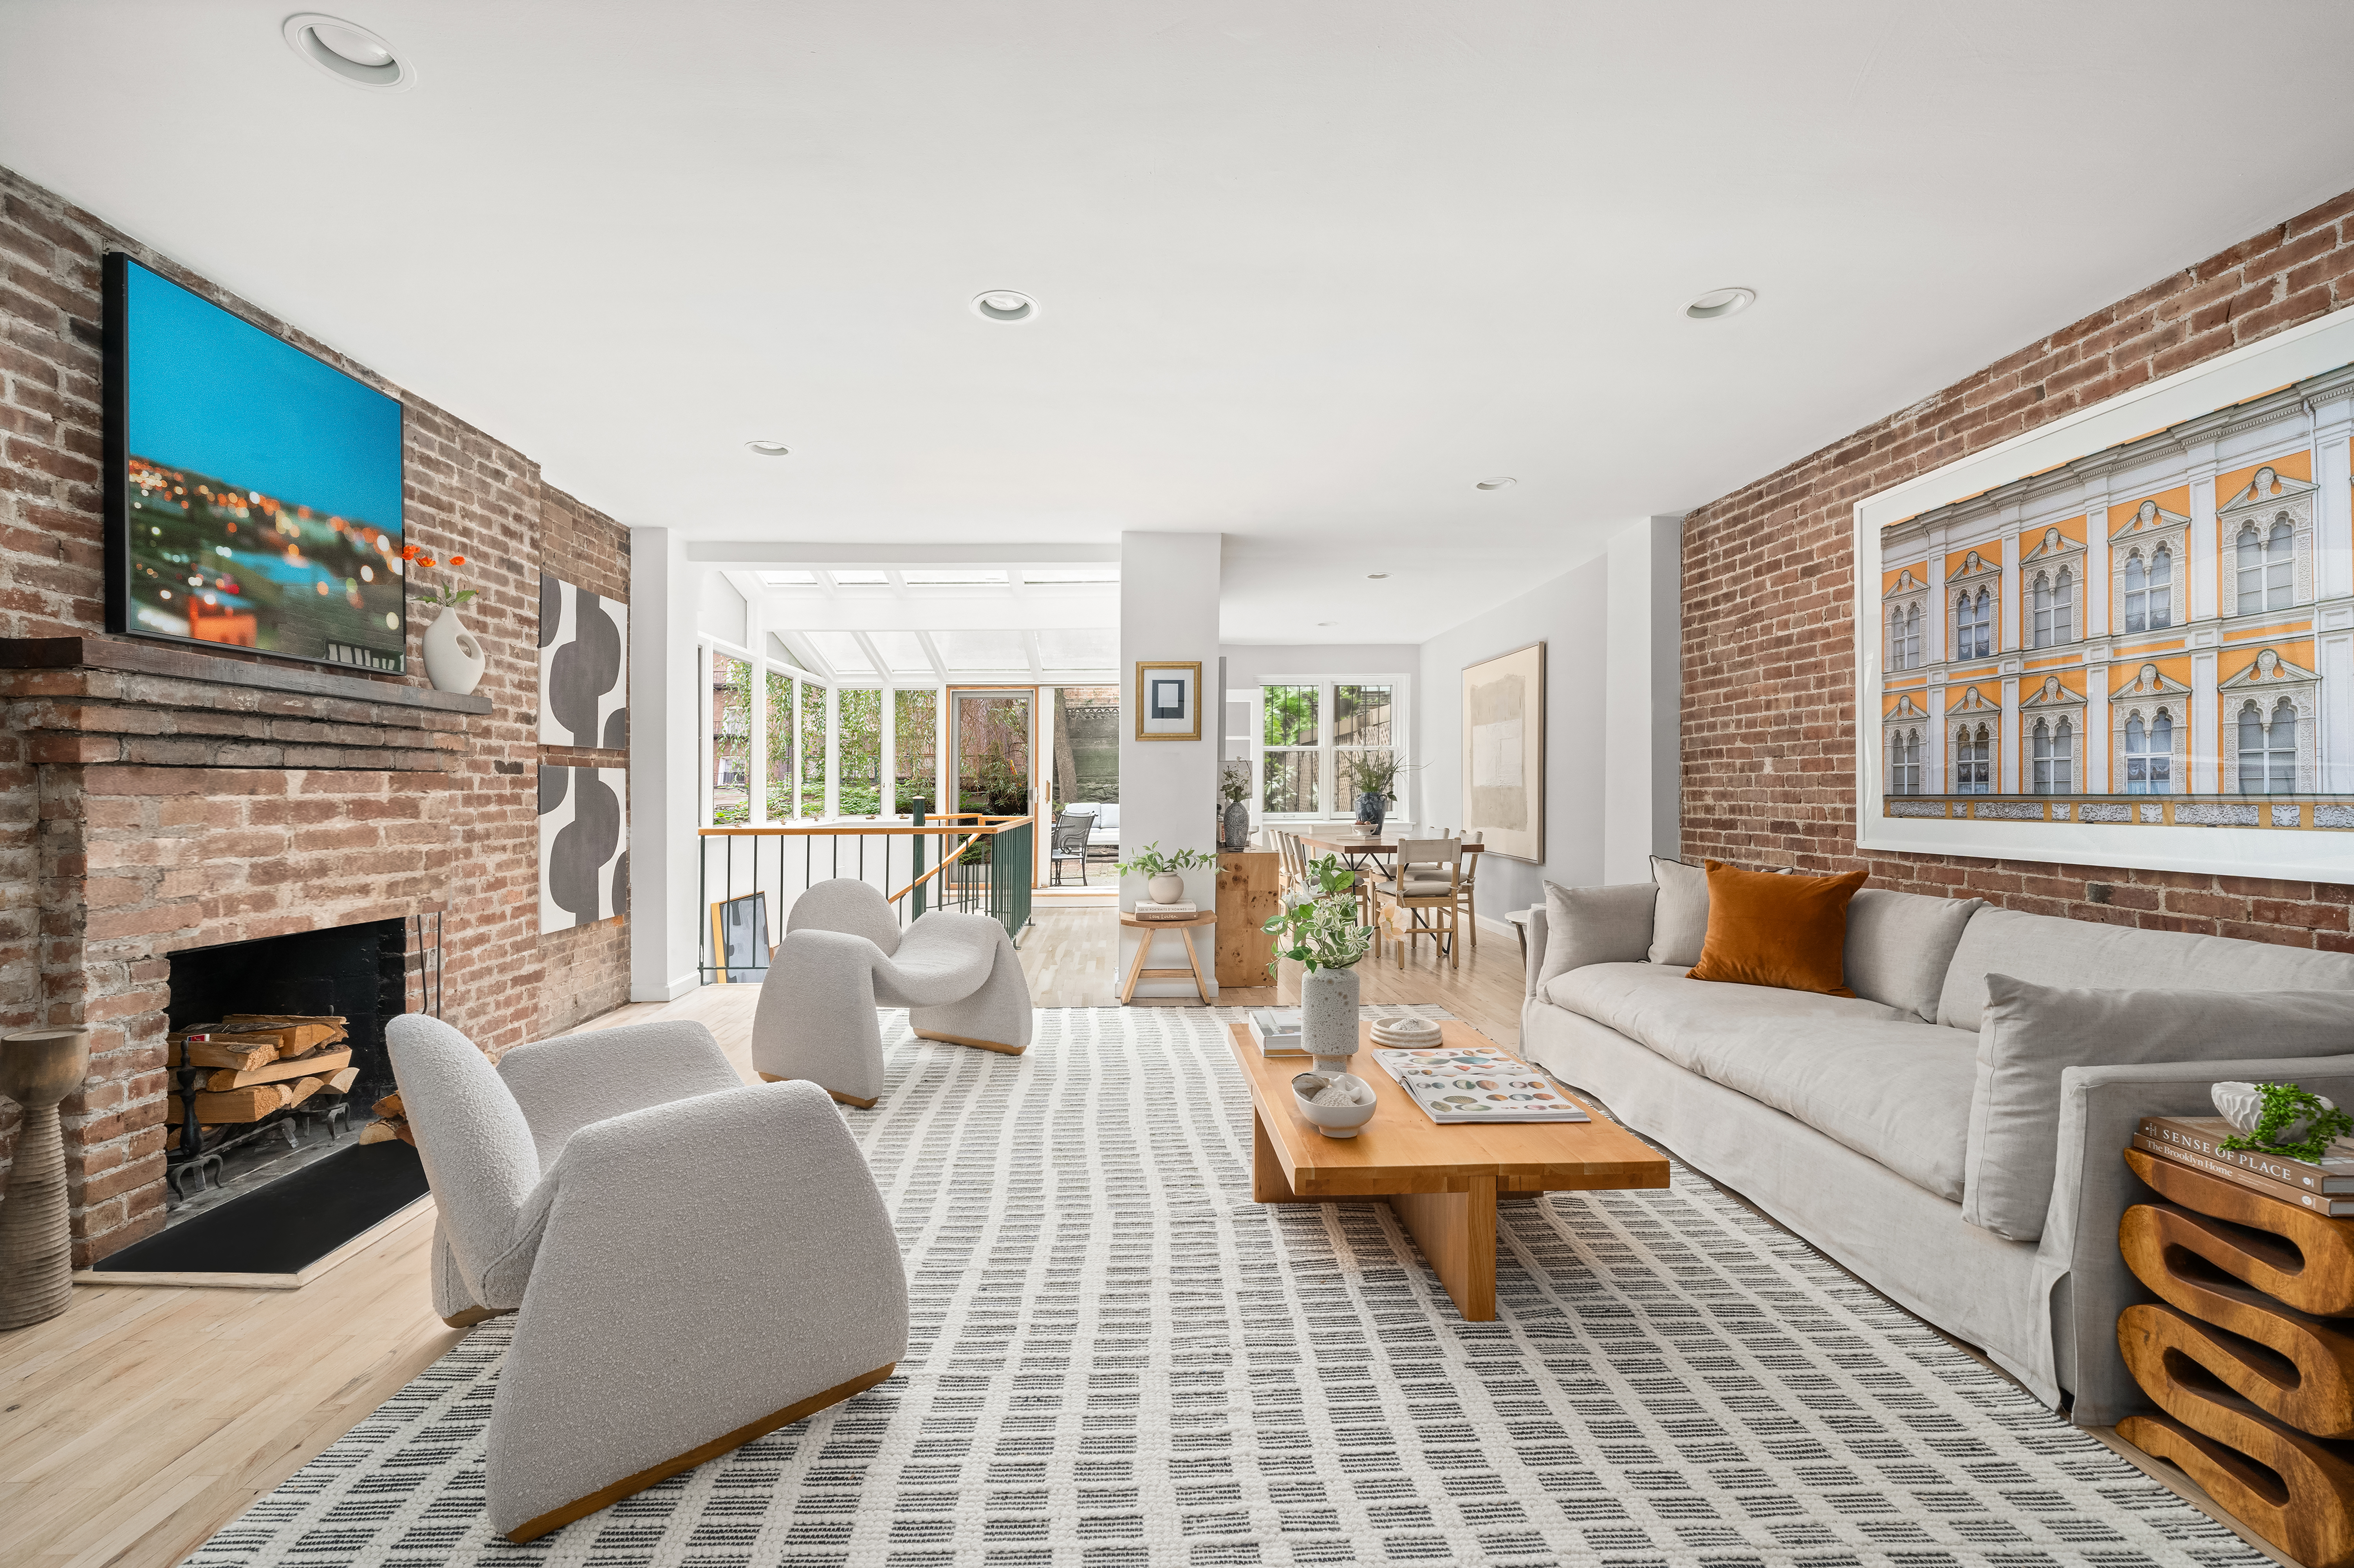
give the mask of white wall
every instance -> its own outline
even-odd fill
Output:
[[[1120,743],[1120,852],[1124,860],[1151,842],[1166,853],[1183,848],[1214,853],[1219,713],[1217,678],[1221,540],[1216,534],[1124,533],[1121,536],[1120,673],[1123,712]],[[1135,734],[1135,664],[1140,661],[1202,662],[1202,738],[1196,741],[1139,741]],[[1204,911],[1215,906],[1215,864],[1186,874],[1187,896]],[[1149,968],[1182,968],[1183,934],[1157,932]],[[1214,998],[1214,932],[1205,927],[1191,934]],[[1193,996],[1192,982],[1141,981],[1136,995]],[[1145,879],[1133,875],[1121,879],[1120,907],[1129,910],[1144,892]],[[1119,971],[1124,978],[1140,933],[1122,927]]]
[[[631,530],[632,567],[629,672],[633,744],[629,765],[631,996],[633,1001],[661,1001],[682,996],[699,985],[697,911],[702,715],[708,697],[701,692],[697,630],[702,570],[686,565],[680,544],[667,528],[637,527]]]
[[[697,622],[703,634],[724,640],[738,648],[748,648],[752,641],[748,624],[748,609],[746,599],[719,571],[689,567],[690,572],[700,577],[697,607]]]
[[[1544,859],[1537,864],[1493,854],[1481,856],[1475,903],[1490,920],[1541,901],[1546,880],[1571,886],[1649,879],[1648,855],[1675,853],[1677,845],[1680,519],[1652,517],[1618,533],[1602,555],[1422,644],[1416,711],[1416,756],[1429,764],[1419,775],[1430,822],[1459,826],[1462,808],[1461,673],[1464,666],[1543,640],[1546,644],[1545,689],[1546,731]]]

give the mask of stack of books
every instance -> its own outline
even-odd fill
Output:
[[[1193,917],[1197,913],[1196,906],[1191,900],[1162,904],[1140,898],[1135,905],[1132,912],[1137,917],[1144,919],[1185,919]]]
[[[1265,1054],[1307,1054],[1302,1037],[1301,1012],[1299,1008],[1283,1009],[1252,1009],[1248,1015],[1248,1026],[1252,1036]]]
[[[2253,1150],[2227,1150],[2221,1146],[2236,1130],[2222,1118],[2143,1117],[2131,1141],[2137,1150],[2264,1194],[2335,1217],[2354,1216],[2354,1142],[2342,1140],[2331,1146],[2317,1163]]]

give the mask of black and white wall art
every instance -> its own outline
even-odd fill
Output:
[[[538,737],[541,744],[582,748],[626,749],[628,745],[627,680],[628,607],[543,572],[540,581],[540,706]]]
[[[546,933],[588,925],[626,914],[628,893],[626,769],[542,767],[538,770],[538,800],[541,931]]]

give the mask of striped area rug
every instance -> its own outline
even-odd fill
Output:
[[[520,1549],[490,1536],[482,1520],[482,1436],[509,1327],[493,1320],[192,1556],[200,1567],[578,1563],[583,1568],[1143,1568],[1271,1564],[1474,1563],[1925,1568],[2263,1564],[2263,1555],[1816,1255],[1680,1168],[1667,1192],[1554,1195],[1503,1212],[1496,1323],[1465,1323],[1383,1202],[1262,1207],[1248,1201],[1249,1104],[1225,1041],[1238,1011],[1155,1008],[1044,1011],[1026,1057],[914,1042],[900,1017],[886,1030],[892,1086],[873,1111],[848,1111],[898,1224],[914,1300],[914,1342],[889,1383]]]

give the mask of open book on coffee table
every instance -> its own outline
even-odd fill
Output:
[[[1543,1071],[1492,1045],[1441,1045],[1434,1048],[1380,1048],[1371,1053],[1374,1060],[1435,1122],[1442,1124],[1561,1122],[1586,1121],[1590,1116]]]

